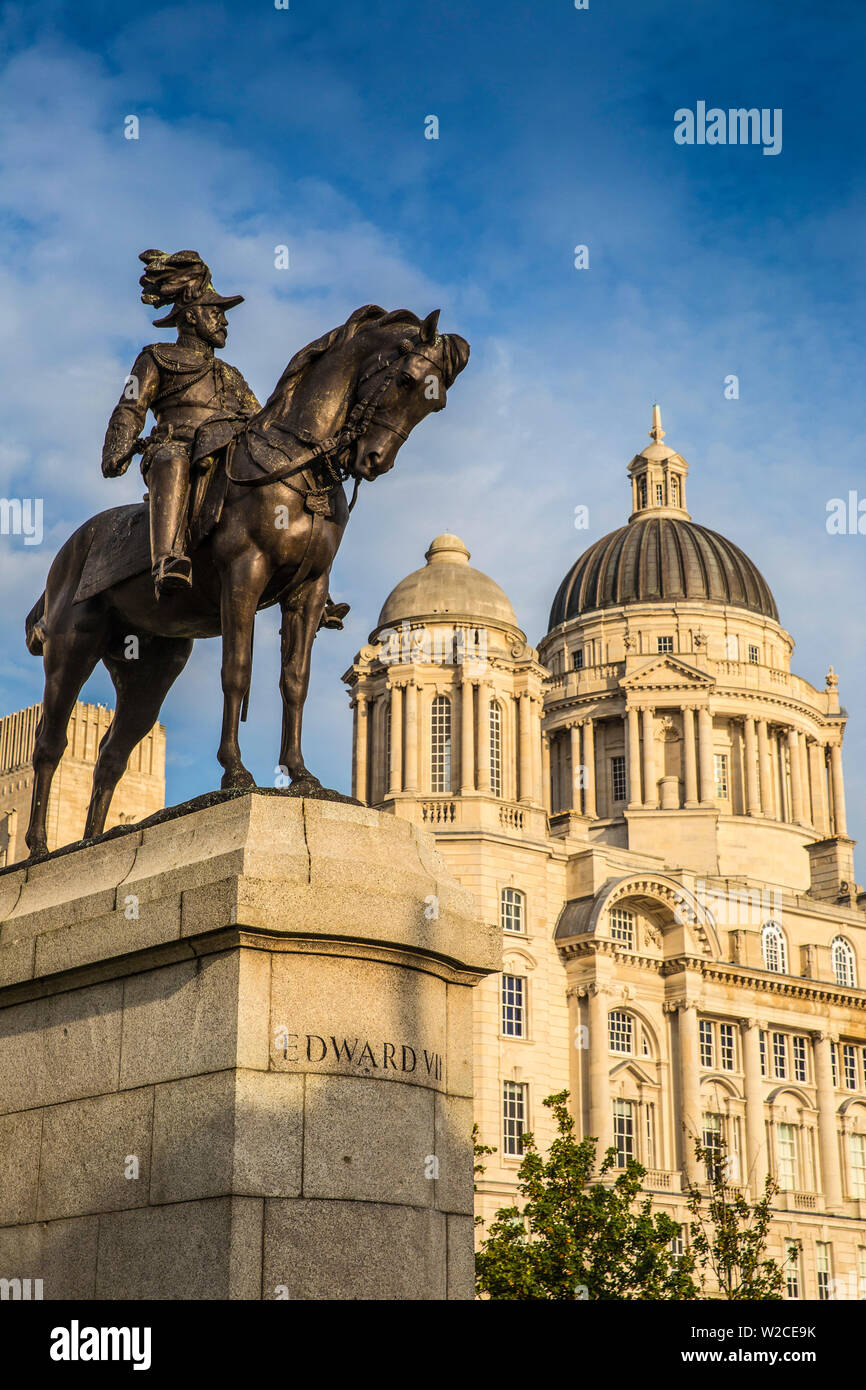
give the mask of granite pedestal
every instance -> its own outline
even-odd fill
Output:
[[[476,921],[473,898],[452,879],[430,836],[403,820],[350,805],[253,792],[188,811],[0,875],[0,1279],[41,1280],[45,1299],[468,1299],[473,1292],[472,989],[500,963],[498,932]]]

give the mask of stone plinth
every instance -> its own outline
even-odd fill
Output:
[[[499,932],[476,921],[474,900],[449,874],[429,835],[409,823],[360,807],[253,792],[0,875],[0,1278],[43,1279],[45,1299],[464,1299],[473,1292],[472,988],[499,963]]]
[[[853,853],[855,842],[846,836],[837,836],[816,841],[806,846],[809,857],[811,880],[809,895],[817,899],[836,903],[842,899],[856,897],[857,887],[854,881],[854,860]]]

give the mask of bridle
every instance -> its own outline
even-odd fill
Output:
[[[255,487],[281,482],[302,496],[311,496],[313,489],[305,493],[287,480],[315,463],[324,473],[322,492],[329,493],[353,476],[354,488],[349,510],[354,507],[361,478],[353,474],[343,458],[349,450],[374,424],[395,434],[405,443],[409,433],[380,415],[378,409],[402,365],[412,356],[421,357],[441,372],[443,364],[418,349],[419,345],[408,339],[402,339],[395,354],[387,358],[380,354],[375,364],[361,376],[357,384],[359,389],[371,378],[383,372],[382,381],[362,400],[356,401],[339,432],[334,436],[316,439],[310,431],[294,428],[272,421],[265,428],[249,422],[244,431],[249,442],[248,454],[253,463],[264,470],[262,476],[238,479],[230,472],[231,454],[227,457],[226,472],[228,480],[238,486]],[[288,461],[270,471],[253,452],[257,438]],[[290,435],[308,448],[302,457],[289,457],[285,448],[270,437],[273,430]],[[442,341],[438,334],[433,343],[434,348]]]

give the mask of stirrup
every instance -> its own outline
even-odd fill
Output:
[[[157,600],[164,591],[187,589],[192,588],[192,580],[191,561],[187,556],[169,556],[157,562],[152,570]]]
[[[327,602],[320,623],[321,627],[339,630],[343,630],[343,619],[350,610],[350,605],[346,603],[335,604]]]

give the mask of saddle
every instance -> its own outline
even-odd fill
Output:
[[[91,541],[73,602],[82,602],[123,581],[151,571],[149,504],[147,499],[141,503],[111,509],[99,517],[113,516],[109,528],[99,528],[99,546],[92,545],[98,530],[92,529]],[[221,516],[227,489],[226,456],[231,448],[231,444],[198,461],[191,477],[188,529],[189,539],[187,553],[192,554],[214,530]]]

